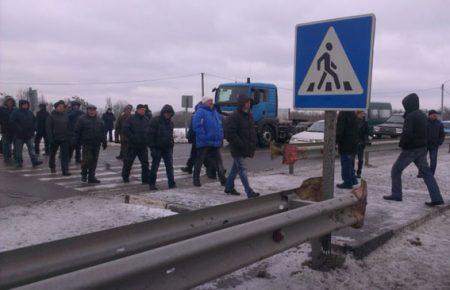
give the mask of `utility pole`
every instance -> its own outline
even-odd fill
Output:
[[[444,82],[441,87],[441,118],[443,121],[444,115]]]
[[[202,98],[204,95],[204,74],[206,74],[202,72],[201,75],[201,86]]]

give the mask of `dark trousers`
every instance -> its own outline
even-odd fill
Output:
[[[109,142],[113,142],[113,129],[107,129],[105,133],[108,138],[109,135]]]
[[[149,174],[149,169],[148,152],[147,147],[137,147],[129,146],[123,160],[122,177],[124,179],[129,179],[130,173],[135,159],[137,156],[141,164],[141,182],[148,182]]]
[[[193,176],[194,181],[199,180],[201,168],[205,160],[205,158],[210,157],[210,162],[213,163],[215,168],[217,168],[218,174],[221,182],[225,182],[226,180],[224,173],[224,169],[219,147],[202,147],[197,149],[197,153],[195,161]]]
[[[81,173],[84,176],[88,176],[90,180],[95,178],[95,173],[98,161],[99,154],[100,150],[100,144],[83,144],[82,147]]]
[[[40,154],[40,145],[42,138],[44,141],[45,154],[49,154],[50,150],[49,149],[49,144],[47,136],[43,133],[38,131],[35,137],[34,144],[35,152],[37,155]]]
[[[121,136],[120,139],[120,150],[119,157],[124,158],[126,157],[129,145],[128,141]]]
[[[17,139],[14,141],[15,151],[14,153],[15,157],[16,164],[21,165],[23,164],[23,157],[22,153],[23,149],[23,146],[26,145],[32,164],[35,165],[38,161],[34,151],[34,147],[33,144],[34,140],[32,136],[31,138],[24,140],[26,139]]]
[[[68,171],[69,157],[70,151],[69,153],[70,146],[68,141],[55,141],[50,144],[50,149],[49,166],[52,170],[56,168],[56,154],[58,150],[59,149],[60,149],[60,153],[61,169],[63,173],[67,173]]]
[[[75,158],[76,162],[81,162],[81,145],[72,145],[71,143],[69,150],[69,162],[72,158],[75,151]]]
[[[191,147],[190,155],[188,160],[186,164],[186,166],[190,169],[192,169],[194,166],[197,153],[197,149],[195,143],[196,142],[194,142]]]
[[[355,155],[351,154],[341,154],[340,156],[341,168],[341,176],[343,181],[345,185],[350,186],[354,186],[352,185],[357,184],[354,167]]]
[[[427,148],[417,148],[415,149],[409,149],[407,150],[403,149],[400,154],[393,166],[391,172],[392,187],[391,191],[393,196],[397,198],[402,198],[402,181],[401,176],[404,169],[412,163],[414,163],[420,172],[423,176],[424,181],[428,189],[430,197],[433,202],[440,202],[443,200],[440,191],[439,187],[431,171],[426,158],[427,152]]]
[[[7,135],[3,135],[2,138],[2,149],[3,157],[5,162],[10,162],[11,160],[13,149],[12,150],[13,142],[13,141],[11,137]]]
[[[361,144],[358,145],[357,154],[357,161],[358,159],[357,166],[357,171],[356,171],[358,176],[360,176],[361,175],[364,162],[364,155],[365,145]]]
[[[152,163],[150,172],[149,183],[151,185],[155,185],[157,177],[157,174],[161,160],[162,158],[165,165],[169,188],[170,187],[175,185],[174,175],[173,162],[173,148],[151,148]]]

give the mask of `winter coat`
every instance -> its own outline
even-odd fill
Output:
[[[342,155],[354,154],[357,152],[357,148],[359,136],[357,118],[355,112],[349,111],[341,111],[338,116],[337,120],[336,137],[336,142],[338,146],[339,153]]]
[[[193,125],[194,131],[196,135],[196,148],[209,147],[222,147],[224,134],[222,126],[222,116],[214,109],[202,104],[198,108],[193,118]]]
[[[427,117],[423,112],[419,110],[419,97],[415,94],[410,94],[403,99],[402,103],[405,110],[404,118],[403,131],[400,139],[399,146],[404,149],[412,149],[425,147],[428,145],[427,130]]]
[[[445,136],[444,127],[441,121],[439,120],[432,120],[428,119],[427,127],[428,147],[428,148],[435,147],[442,145],[445,139]]]
[[[12,133],[12,128],[10,127],[9,122],[11,114],[16,108],[15,104],[16,104],[14,99],[12,98],[6,98],[4,102],[4,105],[0,107],[0,124],[1,134],[5,136],[12,136],[13,132]],[[12,100],[14,105],[10,108],[7,107],[6,104],[8,100]]]
[[[102,115],[102,119],[105,127],[105,130],[112,130],[114,127],[114,122],[116,119],[113,113],[111,112],[106,112]]]
[[[229,143],[230,147],[231,154],[233,158],[244,157],[253,157],[256,149],[257,143],[257,136],[253,120],[252,114],[244,112],[240,106],[239,108],[232,113],[227,119],[225,127],[225,134]]]
[[[27,140],[33,137],[35,132],[35,123],[36,123],[34,114],[28,109],[16,109],[11,113],[10,120],[10,125],[13,131],[14,138],[23,140]]]
[[[88,144],[97,145],[102,144],[100,143],[106,144],[106,140],[105,127],[103,121],[99,118],[97,116],[93,117],[86,115],[82,115],[79,119],[75,127],[74,135],[73,144],[79,144],[84,145]]]
[[[116,123],[115,128],[116,133],[120,135],[122,140],[122,138],[125,138],[126,141],[126,136],[124,136],[122,131],[125,121],[131,117],[131,114],[127,114],[123,112],[118,118]]]
[[[149,132],[148,139],[148,143],[150,148],[159,148],[157,149],[172,148],[174,145],[174,137],[173,135],[174,127],[173,123],[171,119],[166,119],[163,114],[167,112],[173,117],[175,113],[171,105],[165,105],[162,109],[159,116],[155,117],[151,119]]]
[[[79,119],[82,115],[84,115],[83,111],[79,110],[72,110],[67,113],[68,114],[69,122],[69,131],[73,134],[76,125]]]
[[[126,120],[123,125],[121,133],[126,137],[131,147],[142,148],[147,146],[147,138],[149,130],[149,120],[144,116],[140,115],[136,113]]]
[[[69,120],[68,115],[64,112],[58,112],[54,109],[48,117],[46,123],[46,133],[50,143],[56,141],[70,141],[71,135],[69,128]]]
[[[49,113],[46,109],[40,109],[36,114],[36,129],[39,135],[45,135],[46,131],[46,125],[45,127],[46,121],[47,119],[50,114]]]
[[[358,129],[358,144],[362,146],[368,145],[370,132],[369,128],[368,123],[365,118],[361,120],[357,119]]]

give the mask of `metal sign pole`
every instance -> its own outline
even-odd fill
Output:
[[[187,136],[188,126],[188,109],[186,106],[185,111],[185,136]]]

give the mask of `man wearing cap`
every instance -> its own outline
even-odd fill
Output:
[[[193,180],[194,186],[201,186],[200,179],[200,173],[202,165],[206,157],[211,154],[211,161],[215,162],[215,167],[218,171],[219,179],[222,185],[225,186],[226,180],[220,150],[223,144],[223,140],[224,134],[222,124],[222,117],[215,108],[211,97],[206,96],[202,98],[202,104],[198,107],[193,119],[193,127],[196,138],[197,153],[194,167]]]
[[[108,136],[109,134],[109,142],[113,142],[113,138],[112,133],[114,127],[114,123],[116,119],[113,113],[111,108],[108,108],[106,112],[102,115],[102,119],[105,127],[105,131]]]
[[[37,112],[36,117],[36,133],[34,145],[36,155],[40,155],[40,144],[42,139],[44,139],[44,147],[45,145],[44,155],[49,155],[49,144],[48,139],[46,133],[46,128],[45,124],[49,114],[47,110],[47,106],[44,102],[39,105],[40,110]]]
[[[71,136],[72,141],[73,139],[75,127],[77,123],[79,118],[84,114],[80,109],[81,104],[77,101],[72,101],[71,104],[71,109],[68,113],[69,123],[69,129]],[[81,163],[81,146],[79,145],[74,144],[70,143],[69,163],[75,150],[75,162],[77,163]]]
[[[427,136],[428,144],[427,149],[429,154],[430,162],[430,169],[433,175],[435,175],[437,164],[438,151],[439,147],[444,143],[445,137],[444,127],[442,123],[438,118],[438,112],[435,110],[430,110],[428,113],[427,132]],[[423,178],[423,174],[419,173],[418,178]]]
[[[402,102],[405,111],[403,129],[399,144],[402,149],[400,154],[393,166],[391,172],[392,186],[391,191],[391,195],[383,196],[383,199],[402,202],[402,181],[401,177],[403,170],[413,162],[422,174],[432,202],[426,202],[426,206],[433,206],[440,205],[444,203],[439,187],[431,171],[426,158],[428,142],[427,135],[427,117],[419,108],[419,97],[414,93],[405,97]]]
[[[69,157],[69,148],[71,135],[69,131],[69,120],[68,116],[65,112],[66,104],[61,100],[54,104],[54,109],[51,113],[47,119],[46,124],[46,133],[49,140],[50,145],[50,149],[49,166],[52,173],[56,173],[56,154],[59,148],[60,150],[60,156],[62,175],[65,176],[69,176],[70,174],[68,169]]]
[[[139,104],[136,109],[136,113],[125,121],[122,129],[122,133],[128,141],[128,149],[124,158],[122,173],[123,182],[128,184],[131,169],[135,159],[137,156],[141,164],[141,178],[142,184],[148,184],[149,172],[149,167],[147,143],[147,138],[149,130],[149,120],[145,116],[145,105]]]
[[[123,134],[123,126],[127,119],[128,120],[131,116],[132,108],[134,108],[130,105],[127,105],[124,109],[120,116],[118,118],[115,128],[115,134],[116,142],[120,142],[120,148],[120,152],[118,156],[116,156],[116,159],[122,159],[126,156],[128,149],[128,141],[127,137]],[[119,140],[120,137],[120,141]]]
[[[26,100],[19,100],[19,109],[12,112],[10,118],[10,122],[14,133],[15,155],[16,166],[20,168],[23,163],[23,155],[22,157],[23,146],[26,145],[28,150],[29,156],[31,160],[33,167],[35,167],[42,164],[42,161],[39,161],[34,151],[34,147],[33,140],[34,142],[35,124],[35,117],[33,113],[29,110],[29,102]]]
[[[75,127],[73,144],[82,146],[81,175],[82,182],[95,183],[101,183],[95,176],[95,173],[99,156],[100,146],[102,145],[104,151],[107,147],[107,142],[104,123],[97,115],[97,108],[93,105],[87,105],[87,114],[80,117]]]

